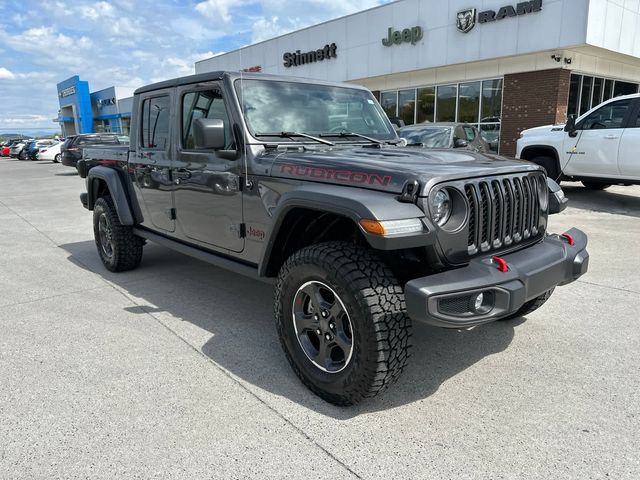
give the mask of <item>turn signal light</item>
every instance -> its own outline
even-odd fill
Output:
[[[381,222],[373,220],[361,219],[359,222],[363,229],[368,233],[379,235],[384,235],[385,231],[384,227]]]
[[[423,226],[422,221],[418,218],[414,218],[412,219],[406,219],[381,221],[365,219],[361,219],[359,223],[365,232],[376,235],[396,235],[403,234],[418,233],[423,231]]]

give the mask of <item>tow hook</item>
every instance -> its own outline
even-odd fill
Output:
[[[502,258],[498,256],[493,256],[492,258],[492,262],[496,264],[499,271],[503,273],[507,272],[509,268],[507,262]]]
[[[567,233],[564,233],[559,236],[564,239],[570,246],[574,246],[575,242],[573,236]]]

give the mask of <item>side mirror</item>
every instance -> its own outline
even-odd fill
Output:
[[[577,135],[576,124],[576,115],[571,114],[573,115],[569,115],[568,119],[566,125],[565,123],[564,131],[568,133],[570,137],[574,137]]]
[[[552,179],[547,177],[548,192],[549,196],[548,209],[548,214],[554,214],[562,212],[566,207],[568,203],[568,200],[565,195],[559,184]]]
[[[196,149],[213,149],[217,150],[225,148],[225,129],[223,121],[224,120],[218,119],[197,118],[194,122],[193,130],[194,138],[194,145]]]
[[[389,117],[390,122],[397,128],[401,128],[405,126],[405,124],[404,120],[399,117]]]
[[[468,146],[468,142],[467,141],[463,139],[457,138],[454,142],[454,148],[463,148]]]

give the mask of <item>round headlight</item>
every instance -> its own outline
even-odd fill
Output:
[[[429,204],[432,221],[440,226],[444,225],[448,221],[451,214],[451,199],[449,194],[446,189],[441,189],[429,195]]]

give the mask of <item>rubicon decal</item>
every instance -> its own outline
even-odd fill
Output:
[[[341,170],[302,166],[285,164],[280,166],[280,173],[301,177],[305,177],[313,179],[333,180],[338,182],[347,183],[386,186],[391,182],[392,177],[388,175],[382,175],[371,173],[361,172],[346,170]]]

